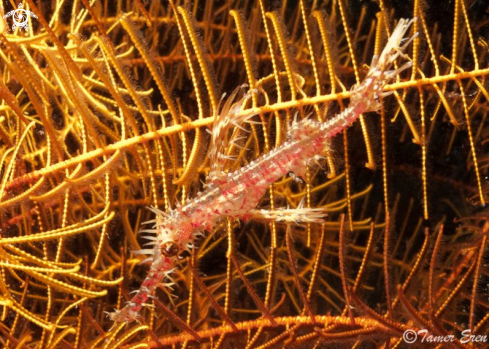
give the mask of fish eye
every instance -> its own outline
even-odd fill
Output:
[[[164,256],[169,257],[177,256],[180,251],[180,249],[178,245],[173,241],[167,241],[160,246],[160,251]]]

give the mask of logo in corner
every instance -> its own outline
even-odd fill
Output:
[[[30,16],[34,18],[38,18],[33,12],[29,11],[23,9],[23,4],[19,2],[18,9],[9,12],[2,18],[7,18],[11,16],[13,16],[13,22],[12,31],[14,31],[18,28],[22,29],[23,27],[26,31],[29,29],[28,24],[28,16]]]

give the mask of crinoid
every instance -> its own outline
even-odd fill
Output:
[[[326,2],[204,1],[43,1],[27,0],[23,7],[38,17],[29,19],[29,32],[8,32],[12,22],[0,23],[0,98],[0,303],[1,307],[0,341],[5,348],[133,348],[156,347],[251,348],[402,347],[417,334],[416,345],[452,347],[487,346],[489,339],[467,338],[462,334],[485,335],[489,330],[487,248],[486,130],[488,57],[486,7],[483,1],[423,2],[417,0],[401,5],[338,0]],[[144,222],[156,219],[149,206],[165,214],[193,200],[203,189],[205,178],[236,171],[284,144],[287,133],[303,119],[325,122],[349,107],[352,87],[366,78],[374,56],[380,54],[400,19],[418,17],[406,37],[420,33],[406,49],[404,58],[413,64],[382,89],[385,94],[373,102],[380,110],[362,115],[358,122],[332,139],[327,152],[305,171],[302,183],[286,175],[271,185],[257,207],[261,213],[244,220],[224,219],[193,243],[197,246],[184,253],[167,241],[162,251],[169,256],[179,256],[172,272],[132,323],[114,323],[106,314],[122,308],[146,277],[144,241],[138,233]],[[231,116],[217,159],[207,129],[213,126],[216,110]],[[296,224],[307,210],[327,218]],[[0,6],[4,13],[18,7],[11,3]]]

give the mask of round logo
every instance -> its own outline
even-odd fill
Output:
[[[24,28],[27,32],[28,28],[28,16],[30,16],[34,18],[38,18],[37,17],[33,12],[29,11],[23,9],[23,7],[22,3],[19,3],[18,8],[17,10],[13,10],[7,13],[3,18],[7,18],[11,16],[12,16],[13,20],[12,32],[13,30],[14,32],[16,28],[20,28],[20,29]]]

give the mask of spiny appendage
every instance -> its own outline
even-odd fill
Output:
[[[170,276],[173,271],[179,255],[181,251],[193,248],[193,239],[199,234],[190,230],[190,233],[186,230],[187,224],[175,222],[175,217],[179,216],[173,212],[168,214],[156,208],[149,209],[156,214],[156,218],[142,224],[154,224],[152,228],[141,230],[140,233],[150,234],[141,237],[150,241],[144,245],[150,247],[135,252],[135,254],[144,254],[150,256],[141,262],[152,261],[151,266],[149,271],[139,290],[135,291],[136,293],[123,309],[115,311],[107,315],[115,322],[131,322],[137,320],[141,311],[144,306],[149,306],[146,302],[153,297],[155,292],[158,287],[162,288],[166,293],[174,283]],[[163,282],[166,278],[170,282]]]
[[[304,207],[305,200],[301,200],[297,208],[293,209],[289,208],[285,209],[277,209],[273,210],[259,209],[251,210],[250,213],[252,215],[256,218],[270,220],[274,220],[278,222],[293,223],[324,223],[324,219],[327,215],[322,208],[310,208]]]
[[[404,35],[413,23],[417,21],[417,17],[410,19],[400,19],[396,27],[390,37],[379,58],[376,56],[373,57],[370,71],[380,70],[385,72],[384,75],[388,75],[391,78],[397,75],[396,70],[390,72],[386,72],[398,57],[401,56],[409,61],[409,57],[403,53],[404,51],[409,44],[417,37],[419,33],[416,33],[408,39],[404,39]],[[402,41],[406,41],[401,45]],[[407,69],[401,67],[402,70]],[[410,61],[405,64],[410,64]]]
[[[141,230],[140,233],[156,233],[156,238],[150,235],[142,237],[152,241],[146,244],[152,246],[155,249],[159,249],[162,255],[169,257],[177,256],[183,251],[190,251],[194,246],[194,242],[196,238],[202,235],[200,228],[196,223],[192,216],[188,215],[185,211],[188,209],[188,205],[182,206],[179,205],[168,214],[154,207],[147,208],[156,214],[156,218],[142,224],[148,224],[155,223],[152,229]]]
[[[409,60],[409,57],[403,53],[406,48],[418,34],[416,33],[403,44],[401,45],[404,36],[407,31],[416,18],[409,20],[405,19],[401,19],[395,29],[382,53],[379,57],[374,56],[370,70],[364,80],[358,85],[354,85],[350,93],[350,106],[332,119],[322,124],[320,129],[331,137],[341,132],[355,121],[362,113],[380,110],[381,104],[379,98],[389,96],[392,92],[384,92],[383,89],[386,83],[387,83],[403,71],[413,65],[410,60],[397,69],[392,70],[388,70],[399,56]]]
[[[235,159],[232,155],[222,153],[221,149],[229,149],[230,129],[239,129],[246,131],[241,125],[256,114],[251,111],[247,113],[243,111],[246,101],[250,99],[253,93],[257,93],[257,90],[250,90],[245,95],[235,102],[236,96],[240,90],[248,86],[244,84],[236,88],[221,108],[221,104],[227,94],[223,95],[217,108],[214,112],[214,121],[211,133],[212,139],[212,145],[208,155],[211,161],[211,169],[208,176],[208,182],[212,181],[225,175],[224,170],[225,161]],[[234,139],[231,143],[237,146],[235,142],[240,139]]]
[[[360,85],[354,86],[351,92],[351,99],[360,101],[364,103],[370,100],[375,102],[369,104],[368,111],[374,111],[380,108],[378,101],[379,97],[384,97],[389,95],[393,92],[383,92],[382,90],[385,84],[393,79],[403,71],[411,67],[412,63],[409,58],[404,52],[408,45],[420,34],[416,33],[408,39],[404,39],[404,35],[417,18],[409,19],[401,19],[394,30],[380,56],[373,57],[370,69],[367,75]],[[400,56],[408,61],[397,69],[389,70],[396,60]]]

